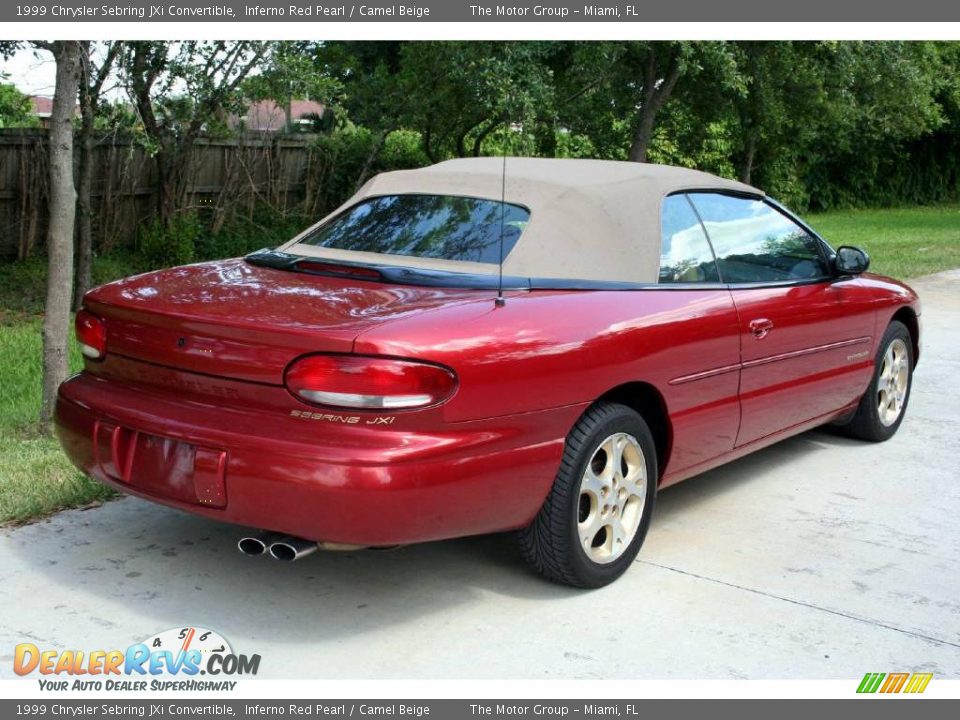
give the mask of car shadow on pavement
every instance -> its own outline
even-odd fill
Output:
[[[5,594],[7,602],[33,604],[36,612],[24,616],[17,631],[26,636],[52,632],[55,625],[111,635],[110,628],[142,627],[142,637],[123,638],[133,643],[162,628],[193,624],[241,637],[253,647],[259,638],[281,643],[322,643],[412,623],[425,616],[448,615],[455,619],[459,610],[500,595],[536,603],[565,600],[583,592],[544,581],[525,568],[510,533],[410,546],[393,551],[319,552],[295,563],[282,563],[266,557],[248,558],[235,549],[245,530],[132,498],[125,498],[88,511],[68,511],[45,521],[2,533],[0,538],[14,566]],[[788,463],[792,457],[850,441],[820,431],[791,439],[664,491],[653,523],[690,510],[700,501],[757,479],[773,464]],[[84,602],[62,601],[63,593],[74,598],[85,594]],[[450,633],[456,635],[456,622],[450,622]]]
[[[141,637],[122,637],[122,641],[136,642],[161,629],[191,624],[246,638],[251,645],[260,637],[274,643],[335,642],[340,638],[410,623],[426,616],[456,613],[491,596],[502,595],[539,602],[569,598],[578,591],[545,582],[525,568],[509,533],[410,546],[391,551],[318,552],[295,563],[283,563],[268,557],[249,558],[237,552],[236,541],[245,534],[243,528],[214,522],[134,498],[124,498],[89,511],[68,511],[47,520],[0,534],[13,577],[0,592],[0,601],[34,607],[31,613],[18,613],[11,629],[17,637],[69,637],[82,628],[85,634],[113,635],[111,628],[142,627]]]
[[[839,448],[863,446],[863,442],[845,436],[830,428],[820,428],[783,440],[773,445],[664,489],[658,494],[656,514],[653,519],[653,524],[674,514],[690,511],[694,506],[717,496],[732,492],[737,487],[761,480],[772,466],[788,469],[792,462],[819,452]]]

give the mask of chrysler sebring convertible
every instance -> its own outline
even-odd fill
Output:
[[[916,294],[903,283],[867,273],[868,256],[854,246],[833,248],[802,221],[754,187],[688,169],[613,161],[479,158],[377,175],[337,210],[282,246],[238,258],[157,271],[111,283],[88,292],[75,323],[85,367],[61,386],[56,412],[58,435],[67,454],[82,471],[119,490],[197,514],[258,529],[239,542],[242,551],[291,560],[319,548],[383,547],[506,530],[518,530],[521,551],[533,568],[554,581],[582,587],[600,587],[621,575],[640,551],[660,489],[811,428],[829,423],[864,441],[887,441],[903,421],[920,347],[920,306]]]

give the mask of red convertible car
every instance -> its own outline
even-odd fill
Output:
[[[61,386],[55,419],[63,448],[79,469],[120,490],[208,517],[263,529],[240,542],[241,550],[292,560],[319,547],[387,546],[518,529],[523,556],[549,579],[582,587],[604,586],[626,570],[644,541],[658,490],[809,428],[832,423],[865,440],[888,440],[903,420],[920,345],[919,298],[905,284],[867,273],[868,257],[855,247],[830,248],[810,227],[753,187],[683,168],[608,161],[480,158],[379,175],[336,211],[283,246],[240,258],[174,268],[113,282],[88,293],[75,323],[86,367]]]

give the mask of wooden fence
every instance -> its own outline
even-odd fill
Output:
[[[214,230],[235,213],[253,214],[258,206],[265,204],[283,212],[296,210],[316,217],[340,198],[328,198],[324,191],[330,163],[322,152],[316,152],[311,137],[258,135],[224,140],[200,139],[190,151],[187,206],[203,210]],[[99,138],[95,149],[92,201],[95,248],[102,251],[133,243],[138,227],[155,215],[158,191],[155,163],[143,145],[135,140],[113,137]],[[48,170],[47,135],[46,130],[0,130],[0,261],[27,257],[43,247],[46,230]]]

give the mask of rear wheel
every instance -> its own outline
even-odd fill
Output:
[[[912,383],[913,361],[912,341],[908,328],[898,321],[892,321],[888,327],[881,341],[875,363],[875,371],[869,387],[861,400],[853,419],[843,428],[848,434],[861,439],[877,442],[887,440],[895,434],[903,419],[909,399]]]
[[[613,581],[625,572],[636,556],[647,532],[655,500],[657,469],[654,440],[647,425],[640,415],[625,405],[603,402],[591,407],[580,419],[568,437],[560,470],[549,495],[534,522],[520,533],[521,551],[530,565],[550,580],[579,587],[600,587]]]

